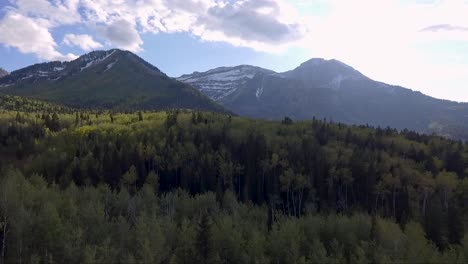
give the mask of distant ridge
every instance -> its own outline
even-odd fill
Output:
[[[251,66],[227,67],[218,68],[206,72],[180,76],[178,79],[192,85],[228,109],[240,115],[257,118],[274,119],[281,119],[287,116],[297,120],[306,120],[316,118],[331,120],[348,124],[369,125],[413,130],[425,133],[434,133],[456,139],[463,139],[468,140],[468,104],[436,99],[406,88],[390,85],[372,80],[350,66],[337,60],[327,60],[319,58],[314,58],[303,63],[293,70],[281,73],[276,73],[272,71]],[[218,70],[222,68],[224,72],[236,72],[239,67],[254,69],[250,75],[244,75],[241,81],[232,81],[234,74],[227,75],[224,81],[220,81]]]
[[[0,93],[24,96],[60,103],[68,106],[80,108],[129,109],[140,109],[144,110],[175,108],[201,109],[211,111],[224,111],[223,108],[189,85],[180,82],[169,77],[154,66],[129,51],[115,49],[106,51],[94,51],[84,55],[73,61],[67,62],[56,61],[52,62],[37,64],[15,71],[0,79]]]

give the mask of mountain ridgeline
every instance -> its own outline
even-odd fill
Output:
[[[13,72],[0,79],[0,93],[30,97],[49,101],[77,108],[90,108],[140,110],[146,110],[176,108],[202,109],[212,111],[223,111],[223,108],[189,85],[177,81],[169,77],[154,66],[145,61],[131,52],[114,49],[107,51],[95,51],[82,56],[72,62],[52,62],[33,65]]]
[[[223,68],[223,75],[219,74],[217,70],[181,76],[179,80],[189,83],[228,109],[242,116],[281,120],[285,115],[298,120],[326,119],[349,124],[365,124],[384,127],[388,126],[399,129],[408,129],[426,133],[434,133],[457,139],[468,139],[468,104],[436,99],[402,87],[390,85],[372,80],[351,67],[337,60],[311,59],[293,70],[282,73],[277,73],[264,69],[245,66],[241,66],[252,70],[247,74],[239,75],[239,67]],[[243,81],[233,82],[234,79]],[[231,87],[227,91],[226,86]]]
[[[114,49],[107,51],[96,51],[86,54],[71,62],[52,62],[33,65],[10,73],[0,71],[0,93],[40,99],[74,108],[122,110],[154,110],[178,108],[223,112],[228,111],[246,117],[280,120],[287,116],[295,120],[325,119],[343,123],[407,129],[429,134],[434,133],[454,139],[468,140],[468,104],[436,99],[403,87],[390,85],[372,80],[353,68],[337,60],[312,59],[303,63],[298,67],[290,71],[280,73],[254,66],[244,65],[233,67],[222,67],[203,72],[183,75],[175,79],[169,77],[158,69],[131,52]]]

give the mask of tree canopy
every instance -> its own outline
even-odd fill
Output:
[[[351,126],[319,120],[276,122],[248,119],[222,114],[183,110],[125,113],[77,110],[47,104],[14,97],[0,100],[0,242],[3,262],[123,262],[170,263],[240,263],[406,262],[463,263],[468,260],[468,239],[465,233],[468,217],[468,149],[465,143],[413,132],[363,126]]]

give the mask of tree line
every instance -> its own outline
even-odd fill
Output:
[[[406,232],[417,232],[424,247],[435,248],[441,258],[453,253],[461,261],[468,213],[467,147],[464,143],[435,136],[418,134],[410,131],[399,131],[389,128],[374,128],[367,126],[350,126],[319,120],[297,122],[287,118],[281,122],[262,121],[206,112],[179,110],[156,112],[117,113],[102,111],[80,111],[52,108],[41,111],[27,111],[20,108],[12,109],[4,107],[0,115],[0,168],[5,178],[14,171],[15,177],[24,177],[26,182],[43,180],[44,189],[62,195],[71,188],[84,195],[89,191],[105,188],[117,197],[124,194],[128,199],[126,214],[136,204],[132,202],[148,185],[155,200],[182,192],[188,201],[208,194],[220,208],[227,194],[241,206],[257,212],[264,222],[255,226],[263,235],[264,243],[271,243],[273,232],[286,223],[293,225],[334,218],[338,221],[349,221],[359,216],[374,230],[370,233],[391,231],[406,237]],[[365,260],[370,260],[374,253],[398,263],[400,255],[391,256],[376,249],[380,246],[354,248],[355,242],[345,257],[347,262],[354,262],[358,250],[364,252]],[[193,226],[213,224],[218,215],[211,210],[198,210]],[[307,242],[324,248],[324,256],[335,257],[329,240]],[[297,263],[313,261],[303,246],[299,246]],[[268,262],[284,263],[270,255],[267,246],[263,245],[262,258]],[[157,209],[153,221],[160,221],[161,211],[167,210],[163,215],[174,211],[174,205]],[[135,227],[134,219],[146,213],[144,210],[126,219],[131,229]],[[237,209],[226,216],[237,226]],[[9,223],[3,226],[2,238],[8,238]],[[2,244],[9,255],[13,246],[6,240]],[[296,245],[305,230],[291,230],[297,237]],[[357,246],[363,240],[370,244],[378,238],[356,239]],[[337,239],[337,246],[346,247],[347,242]],[[36,253],[42,261],[46,256],[44,250]],[[208,249],[200,249],[193,251],[205,256]],[[214,253],[212,261],[218,261],[220,252]],[[133,250],[128,257],[138,258]],[[249,262],[263,263],[260,258]],[[199,236],[205,237],[210,234],[200,232]],[[384,222],[385,228],[377,228]],[[183,228],[180,223],[174,228]]]

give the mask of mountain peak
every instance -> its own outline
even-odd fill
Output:
[[[167,75],[161,72],[158,68],[147,62],[132,52],[118,49],[112,49],[108,50],[98,50],[87,53],[72,61],[55,61],[31,65],[25,68],[14,71],[6,77],[0,82],[0,87],[5,87],[21,83],[33,83],[44,80],[51,81],[58,81],[68,76],[72,76],[80,73],[84,71],[93,71],[97,73],[102,74],[120,65],[128,68],[129,73],[137,70],[142,70],[152,75],[161,76],[167,79]]]
[[[300,65],[300,67],[303,66],[313,66],[321,64],[326,61],[324,58],[314,58],[310,59],[304,62]]]
[[[116,49],[111,49],[107,50],[95,50],[82,55],[75,60],[83,60],[98,59],[102,59],[106,57],[113,56],[117,56],[119,57],[127,55],[132,56],[136,56],[137,58],[137,55],[131,52],[126,50]]]
[[[356,71],[354,68],[338,60],[334,59],[329,59],[329,60],[322,58],[312,58],[307,61],[303,62],[298,68],[304,67],[323,66],[328,65],[332,65],[336,67],[341,67],[350,70]]]
[[[353,79],[362,79],[367,78],[356,70],[350,66],[338,60],[334,59],[327,60],[322,58],[313,58],[301,64],[300,66],[293,70],[280,74],[281,76],[302,81],[305,83],[317,83],[326,84],[325,86],[333,87],[340,89],[342,80]]]
[[[219,67],[209,70],[205,72],[194,71],[192,74],[185,74],[177,78],[178,79],[183,79],[187,77],[191,77],[201,75],[206,75],[223,72],[236,71],[242,72],[261,71],[267,71],[272,72],[272,71],[264,69],[260,67],[244,64],[240,65],[234,66],[225,66]]]
[[[215,111],[223,111],[222,107],[213,102],[192,87],[170,78],[156,67],[131,52],[117,49],[99,50],[87,53],[72,61],[61,62],[59,61],[37,64],[16,71],[0,80],[0,92],[7,94],[25,96],[57,102],[74,107],[116,109],[157,109],[178,108],[201,109]]]

